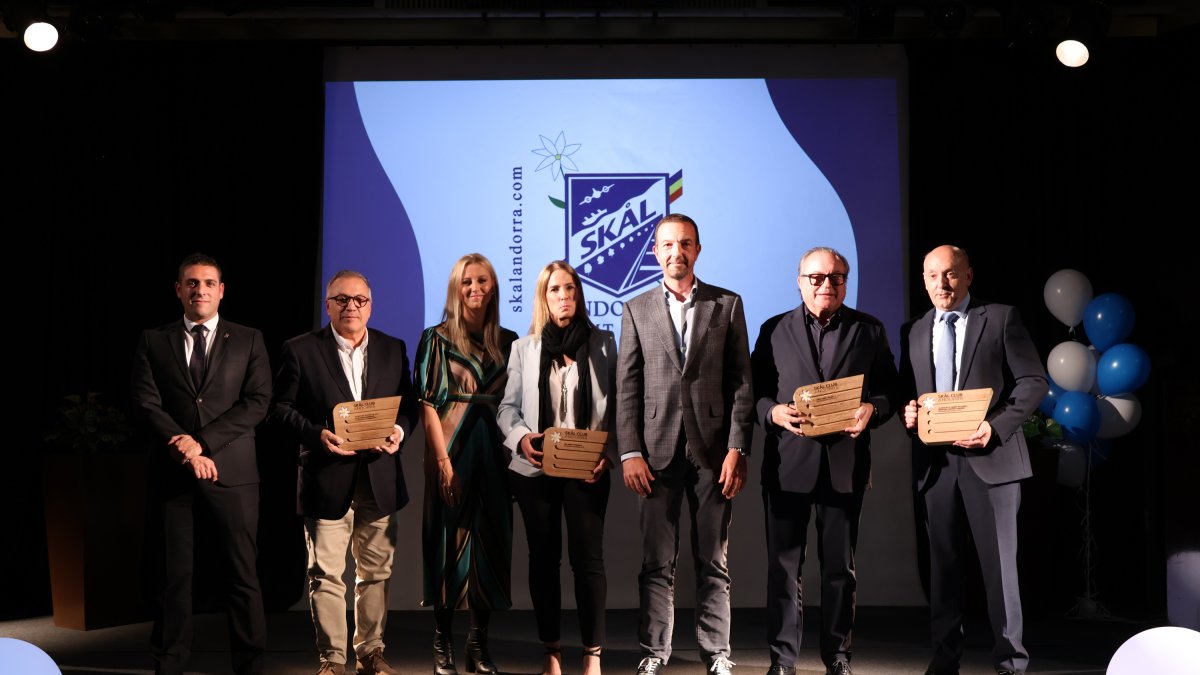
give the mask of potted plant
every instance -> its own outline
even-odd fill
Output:
[[[134,448],[130,425],[124,411],[106,402],[103,394],[90,392],[65,396],[54,413],[55,420],[43,437],[46,452],[43,475],[43,491],[53,613],[55,626],[86,630],[142,621],[146,616],[141,578],[145,505],[146,457]]]

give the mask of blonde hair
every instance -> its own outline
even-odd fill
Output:
[[[494,268],[486,257],[478,253],[471,253],[464,256],[457,261],[450,274],[442,326],[448,339],[460,353],[489,357],[493,362],[502,363],[507,359],[500,346],[499,303],[498,282]],[[478,350],[473,344],[463,316],[463,303],[461,295],[461,285],[467,267],[473,264],[483,266],[494,283],[485,308],[483,332],[483,343],[484,353],[480,354]]]
[[[557,260],[546,265],[539,274],[536,283],[532,319],[529,334],[540,336],[543,328],[552,317],[546,297],[549,280],[555,271],[566,271],[572,278],[576,287],[576,312],[573,320],[581,320],[590,323],[587,313],[582,282],[576,270],[565,261]]]

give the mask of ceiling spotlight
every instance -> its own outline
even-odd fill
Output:
[[[59,38],[58,30],[50,23],[39,21],[30,24],[25,30],[23,36],[24,44],[31,50],[37,52],[44,52],[49,50],[56,46]]]
[[[1037,44],[1050,35],[1054,24],[1053,5],[1039,0],[1006,0],[998,4],[1006,37],[1010,40],[1012,45],[1028,46]]]
[[[1107,35],[1111,21],[1111,14],[1108,4],[1100,0],[1082,0],[1074,4],[1064,38],[1057,46],[1055,51],[1057,59],[1065,66],[1075,68],[1087,63],[1090,56],[1089,43],[1093,50],[1099,41]]]
[[[933,25],[936,36],[953,37],[962,30],[971,14],[971,8],[965,0],[932,0],[926,4],[925,11],[926,18]]]
[[[893,35],[896,13],[896,0],[848,0],[846,7],[847,14],[857,39],[887,39]]]
[[[1065,66],[1074,68],[1082,66],[1087,63],[1090,56],[1089,50],[1085,44],[1079,41],[1071,39],[1065,39],[1058,44],[1055,51],[1057,59]]]

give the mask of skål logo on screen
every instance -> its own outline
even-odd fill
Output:
[[[567,261],[591,284],[618,298],[624,297],[659,280],[663,274],[653,254],[655,224],[669,213],[670,204],[682,194],[682,171],[673,175],[664,173],[612,174],[565,174],[566,240]]]

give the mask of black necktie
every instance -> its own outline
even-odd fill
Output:
[[[193,344],[189,366],[189,370],[196,389],[200,389],[204,379],[206,362],[206,337],[207,327],[198,324],[192,328],[193,338]]]

